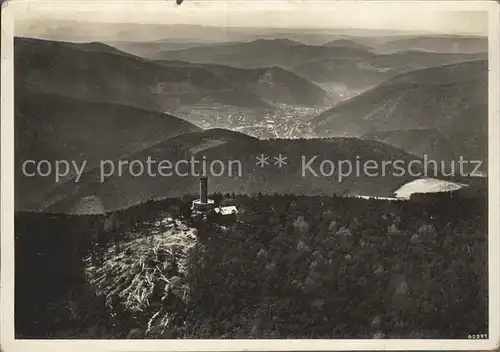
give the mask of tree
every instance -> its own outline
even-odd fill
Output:
[[[191,218],[192,214],[192,210],[190,204],[187,202],[183,202],[180,207],[179,210],[179,216],[184,219],[188,219]]]
[[[216,206],[220,206],[222,201],[224,197],[222,194],[218,193],[215,193],[210,196],[210,197],[213,201],[214,199],[214,205]]]

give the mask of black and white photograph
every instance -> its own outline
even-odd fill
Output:
[[[197,1],[99,2],[10,2],[2,10],[2,281],[2,338],[6,352],[22,350],[15,344],[35,340],[49,352],[52,341],[106,341],[108,350],[213,350],[354,349],[493,350],[499,346],[498,215],[499,204],[498,3],[487,1],[436,2]],[[69,343],[59,349],[74,350]]]

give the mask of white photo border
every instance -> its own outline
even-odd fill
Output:
[[[0,177],[1,185],[1,248],[0,302],[1,306],[0,324],[1,330],[0,349],[6,352],[27,351],[147,351],[258,351],[397,350],[488,350],[497,349],[500,343],[499,304],[500,279],[499,270],[500,245],[499,236],[500,183],[499,102],[500,93],[499,82],[499,3],[494,1],[377,1],[344,1],[286,0],[277,1],[257,0],[202,1],[184,0],[201,11],[232,11],[289,10],[300,11],[301,6],[319,6],[326,9],[338,9],[363,7],[363,11],[385,11],[389,8],[396,11],[481,11],[488,12],[489,74],[489,163],[488,167],[489,181],[489,228],[488,232],[489,256],[489,324],[488,339],[480,340],[395,339],[385,340],[291,340],[133,340],[35,340],[15,339],[14,327],[14,115],[13,84],[14,80],[13,57],[14,19],[29,13],[41,18],[57,11],[93,11],[114,13],[119,12],[125,13],[175,11],[176,4],[174,0],[134,0],[112,1],[99,0],[87,1],[72,0],[38,1],[14,0],[3,4],[1,18],[1,169]]]

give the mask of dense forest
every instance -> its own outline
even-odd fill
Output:
[[[487,206],[486,191],[466,195],[459,191],[420,197],[407,201],[372,200],[324,196],[310,197],[290,195],[213,195],[217,203],[237,206],[239,213],[230,222],[215,213],[203,218],[192,217],[189,207],[191,198],[151,201],[117,213],[81,216],[31,213],[16,213],[16,334],[18,338],[364,338],[466,338],[469,333],[487,333]],[[161,299],[158,291],[174,292],[159,280],[151,284],[151,294],[144,299],[146,308],[131,309],[123,293],[135,277],[125,278],[115,286],[106,288],[117,277],[138,266],[133,260],[135,252],[155,252],[155,260],[147,260],[144,265],[157,266],[162,261],[169,261],[168,272],[153,271],[170,283],[180,276],[188,294],[181,300],[165,293]],[[162,233],[152,235],[147,224],[158,222],[167,216],[178,219],[180,226],[196,229],[197,241],[185,254],[182,275],[175,254],[168,259],[158,255]],[[162,324],[155,322],[161,312]],[[120,275],[112,271],[121,266]]]

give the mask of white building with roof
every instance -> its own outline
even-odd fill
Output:
[[[236,206],[232,205],[230,206],[226,206],[215,208],[215,212],[219,214],[224,216],[229,215],[236,215],[238,212],[238,210]]]

